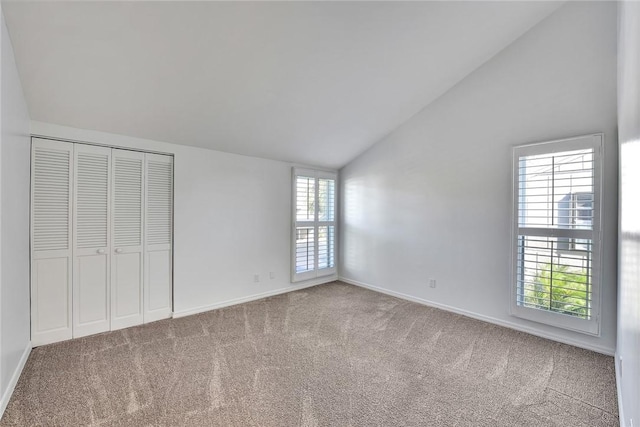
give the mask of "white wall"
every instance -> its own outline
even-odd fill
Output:
[[[341,222],[341,278],[432,303],[488,320],[613,355],[616,339],[616,271],[617,183],[616,103],[616,3],[568,3],[470,75],[371,149],[341,170],[342,203]],[[585,134],[605,132],[604,175],[604,268],[601,337],[589,336],[509,316],[512,209],[512,146]],[[429,277],[437,280],[437,288],[428,287]]]
[[[640,2],[621,2],[619,6],[619,29],[618,108],[618,124],[620,147],[620,208],[619,297],[617,359],[618,388],[621,395],[620,404],[620,419],[623,426],[640,425],[640,222],[640,80]]]
[[[0,143],[0,238],[0,397],[0,414],[3,412],[30,349],[29,284],[29,191],[30,171],[29,166],[30,148],[29,131],[30,123],[26,104],[16,66],[12,47],[3,16],[1,20],[1,77],[0,96],[1,100]]]
[[[292,285],[290,279],[291,164],[282,162],[93,131],[77,129],[32,121],[31,126],[32,134],[65,139],[170,153],[174,154],[174,311],[177,316],[198,312],[271,293],[286,291],[333,280],[336,276]],[[260,283],[254,283],[254,274],[260,274]],[[275,279],[269,279],[269,272],[275,272]]]

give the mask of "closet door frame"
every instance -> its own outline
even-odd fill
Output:
[[[71,339],[73,335],[72,302],[73,234],[73,187],[74,165],[74,145],[70,143],[33,137],[31,141],[31,168],[30,197],[30,292],[31,302],[30,306],[31,332],[31,341],[33,346],[37,346]],[[68,232],[67,241],[67,249],[40,250],[36,252],[35,237],[35,212],[36,156],[35,151],[40,148],[67,152],[69,161],[68,174],[68,187],[67,228]],[[52,279],[50,272],[40,270],[40,264],[49,261],[59,260],[66,265],[65,292],[60,301],[66,308],[66,313],[60,313],[65,320],[65,324],[54,329],[44,329],[40,323],[39,315],[47,315],[47,313],[41,313],[41,298],[47,297],[40,294],[39,280],[41,273]]]
[[[112,173],[111,178],[112,182],[111,225],[111,297],[111,331],[137,325],[143,324],[144,320],[143,312],[144,302],[144,270],[145,208],[146,203],[145,190],[146,184],[145,169],[145,154],[130,150],[113,148],[111,156],[112,162]],[[118,245],[116,234],[116,216],[117,198],[116,194],[117,188],[116,184],[117,174],[117,157],[139,160],[141,178],[140,187],[140,226],[139,245]],[[120,262],[119,258],[132,254],[139,254],[138,273],[138,312],[125,315],[118,314],[120,296],[118,292],[119,288],[118,283]]]
[[[31,328],[31,336],[33,347],[116,329],[120,329],[118,325],[109,325],[105,330],[104,325],[77,331],[75,315],[78,300],[76,256],[86,252],[91,253],[92,249],[76,248],[76,230],[77,208],[75,199],[77,172],[75,167],[77,151],[88,151],[94,148],[99,152],[106,149],[137,153],[143,156],[143,187],[142,278],[142,306],[143,324],[172,317],[174,309],[174,222],[175,202],[174,183],[175,157],[173,153],[169,153],[96,143],[91,142],[32,134],[30,204],[30,260]],[[67,304],[66,327],[52,331],[40,332],[36,330],[38,311],[37,301],[38,290],[34,281],[38,278],[37,260],[63,257],[59,251],[34,251],[34,207],[35,159],[34,150],[37,145],[44,147],[60,147],[67,145],[70,153],[69,170],[69,187],[68,246],[66,258],[67,272],[67,292],[65,299]],[[147,236],[146,225],[148,183],[146,176],[148,165],[147,158],[161,159],[171,165],[171,204],[170,243],[161,245],[148,245],[146,240]],[[148,261],[150,255],[162,251],[168,252],[168,278],[169,282],[168,297],[168,305],[159,310],[150,310],[149,299],[150,274]],[[107,231],[108,229],[107,245],[104,249],[107,265],[107,324],[111,323],[112,315],[112,276],[111,256],[116,248],[113,244],[113,152],[109,157],[108,200]]]
[[[73,334],[74,338],[110,331],[110,321],[111,303],[110,299],[111,251],[111,211],[112,163],[111,148],[87,145],[74,146],[74,165],[75,169],[74,178],[73,228]],[[79,247],[78,240],[79,235],[78,228],[78,173],[78,157],[83,153],[93,153],[107,156],[106,203],[106,236],[105,245],[82,248]],[[89,291],[80,286],[88,282],[81,282],[81,259],[99,261],[99,257],[103,257],[104,267],[104,288],[98,292],[103,292],[104,318],[83,322],[81,317],[82,313],[81,300],[86,297],[81,293]],[[88,297],[93,300],[97,295]]]
[[[145,218],[144,275],[144,323],[151,322],[172,317],[173,311],[173,296],[174,292],[173,281],[174,242],[173,235],[174,201],[174,156],[145,153]],[[149,167],[150,162],[170,164],[170,200],[169,243],[154,244],[149,237],[150,209],[150,203],[148,203],[150,178]],[[164,292],[167,299],[166,304],[159,306],[154,306],[154,300],[158,291],[157,278],[150,273],[156,270],[154,263],[166,268],[166,274],[165,279],[169,281],[168,289],[160,290],[160,295]],[[162,258],[168,251],[168,259],[163,260],[169,264],[162,266]]]

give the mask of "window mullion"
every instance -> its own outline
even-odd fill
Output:
[[[315,222],[313,221],[296,221],[295,224],[296,227],[313,227],[315,224]]]
[[[536,236],[542,237],[569,238],[594,239],[595,234],[593,230],[589,229],[577,229],[555,228],[520,227],[517,227],[517,235]]]

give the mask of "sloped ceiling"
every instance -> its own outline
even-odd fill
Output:
[[[340,168],[401,124],[552,12],[560,5],[546,2],[112,2],[6,2],[3,6],[32,120],[331,168]]]

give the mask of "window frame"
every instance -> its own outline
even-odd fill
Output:
[[[600,133],[538,143],[521,145],[513,147],[513,162],[512,177],[513,181],[512,202],[511,271],[509,282],[510,294],[509,312],[513,316],[565,329],[596,336],[600,336],[600,322],[602,287],[602,191],[603,147],[604,135]],[[573,238],[575,233],[559,228],[529,227],[519,227],[519,214],[520,210],[519,201],[520,181],[519,177],[520,157],[544,154],[552,154],[589,148],[593,149],[593,219],[591,235],[592,253],[591,264],[592,268],[591,279],[591,319],[585,319],[560,313],[526,306],[518,304],[518,271],[519,251],[518,240],[520,235],[532,235],[520,233],[522,229],[529,229],[540,234],[534,234],[543,237],[564,237]]]
[[[292,226],[291,231],[291,282],[294,283],[337,274],[338,252],[338,226],[337,215],[338,211],[337,207],[338,199],[338,173],[329,171],[304,168],[293,167],[291,183],[292,193],[291,222]],[[297,229],[305,226],[314,228],[314,266],[313,270],[306,271],[299,273],[296,272],[296,251]],[[315,193],[314,204],[314,217],[313,221],[297,221],[297,179],[299,176],[313,178],[315,183],[314,188]],[[318,258],[319,248],[318,229],[323,226],[333,226],[334,231],[333,238],[333,254],[334,260],[333,267],[318,268]],[[319,220],[319,179],[329,179],[334,181],[333,221]]]

